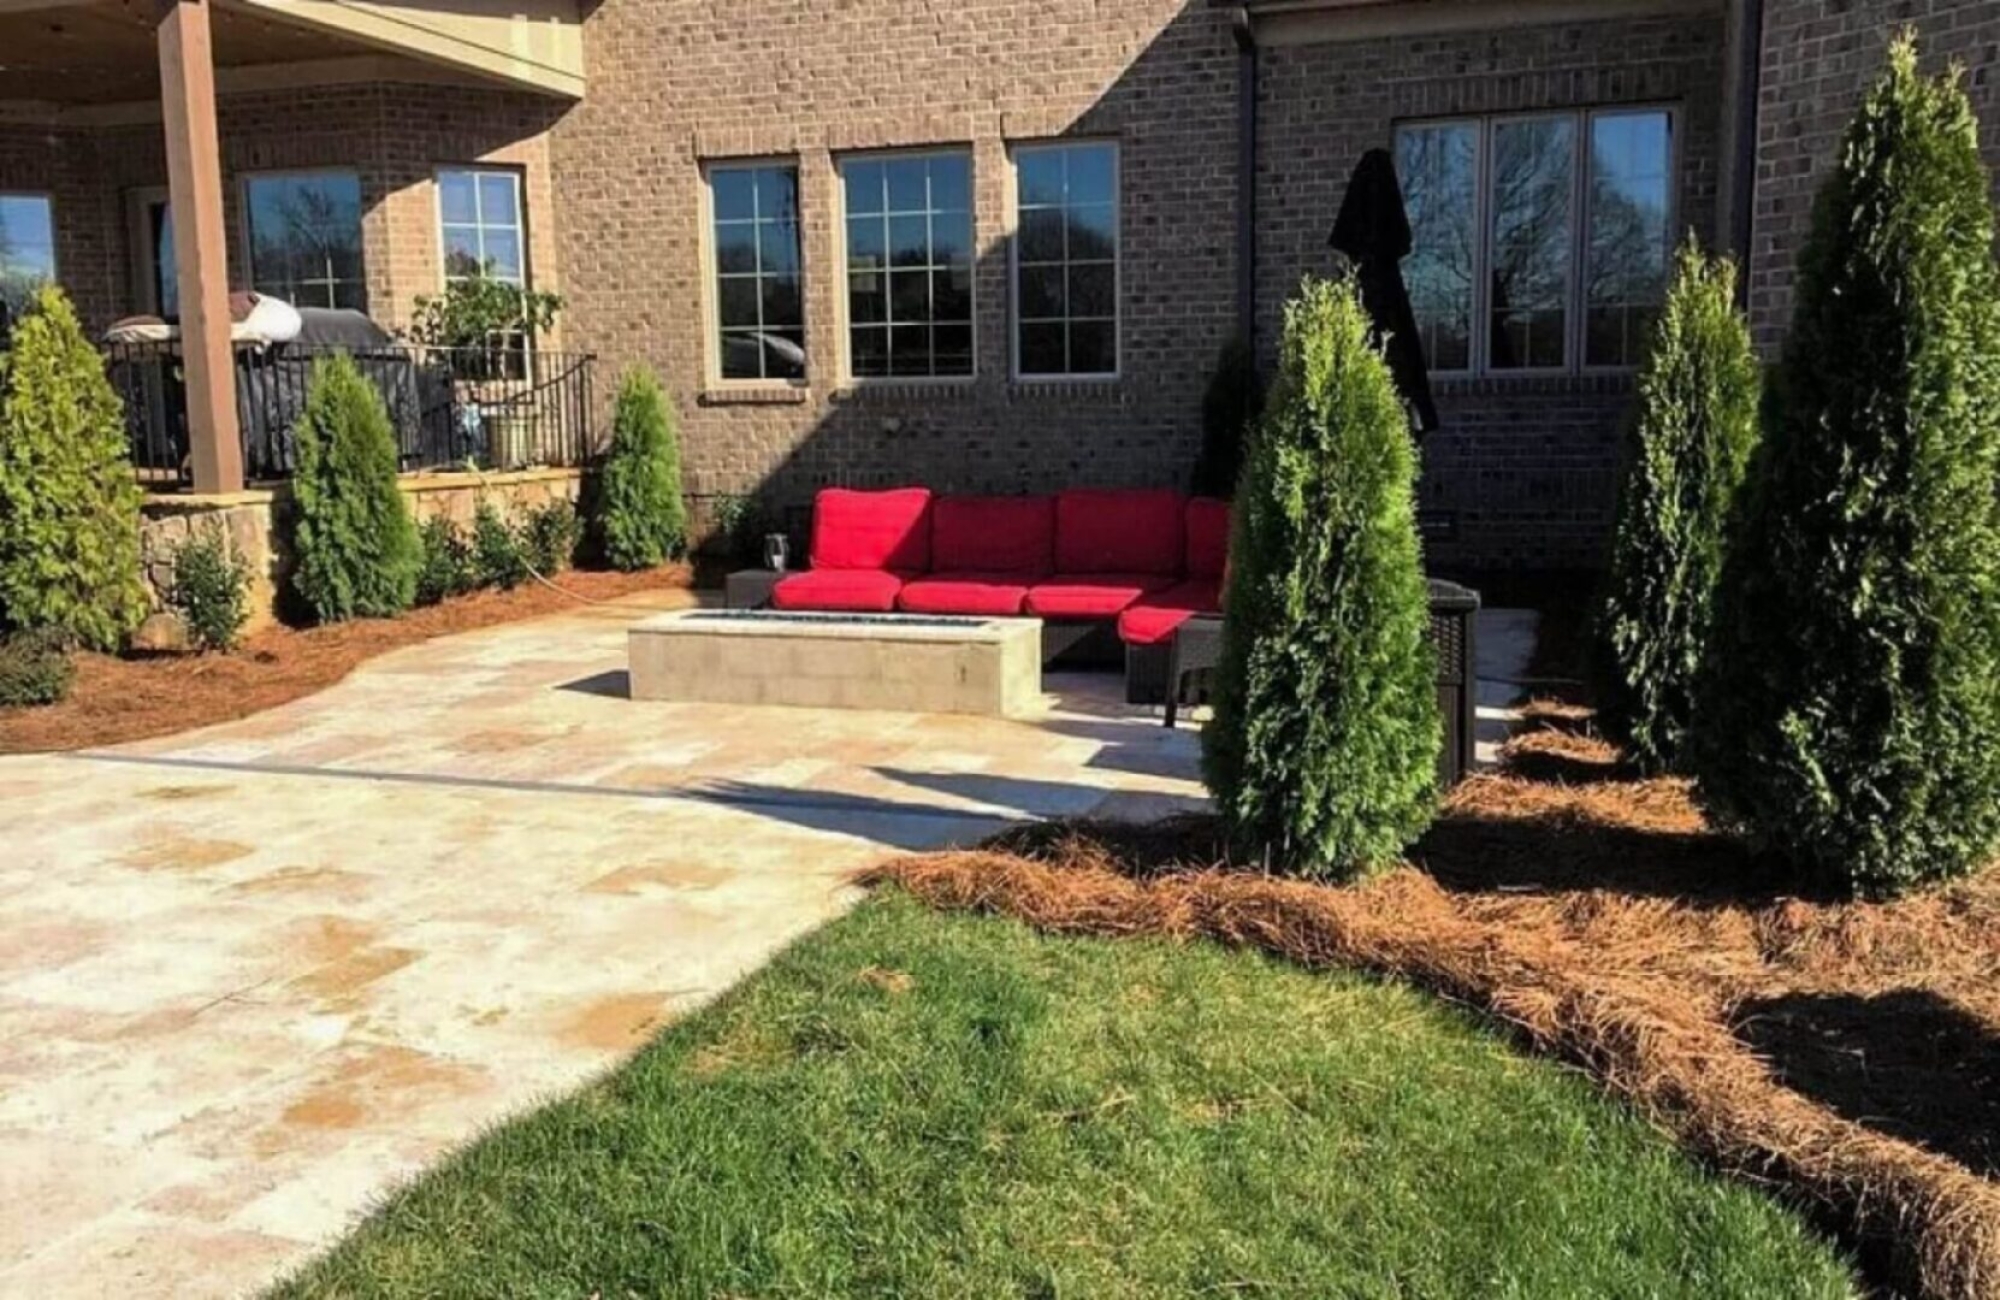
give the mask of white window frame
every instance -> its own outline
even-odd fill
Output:
[[[243,253],[243,268],[247,280],[253,289],[256,283],[255,250],[251,187],[256,180],[285,179],[327,176],[350,177],[354,179],[360,199],[358,252],[360,259],[358,283],[361,291],[361,311],[366,313],[371,307],[368,279],[368,257],[366,233],[366,186],[359,168],[343,166],[321,166],[297,168],[269,168],[241,173],[237,182],[240,205],[240,229]],[[320,281],[302,281],[301,283],[324,283]]]
[[[807,240],[805,171],[797,154],[701,160],[698,190],[698,213],[703,322],[704,386],[712,390],[808,389],[814,375],[815,349],[810,322],[809,278],[806,251]],[[715,233],[713,178],[717,172],[782,168],[793,171],[799,204],[798,225],[799,290],[801,303],[801,330],[806,355],[803,374],[797,378],[773,377],[725,378],[722,374],[722,328],[720,324],[719,279]]]
[[[41,190],[0,188],[0,199],[32,199],[41,201],[47,211],[50,236],[48,284],[61,284],[61,261],[57,203],[52,192]]]
[[[1123,226],[1123,151],[1119,140],[1099,137],[1020,140],[1008,143],[1008,282],[1010,380],[1021,384],[1115,383],[1122,379],[1126,333],[1123,306],[1125,240]],[[1114,234],[1112,323],[1114,334],[1113,368],[1107,372],[1071,373],[1024,372],[1021,367],[1020,270],[1019,248],[1020,216],[1019,160],[1023,154],[1080,147],[1104,148],[1110,150],[1112,169],[1112,219]]]
[[[477,179],[486,175],[505,175],[512,181],[516,221],[514,228],[520,244],[520,277],[518,281],[504,280],[526,290],[533,285],[533,260],[530,252],[525,180],[523,169],[502,164],[482,163],[461,164],[439,164],[432,170],[434,222],[440,287],[447,287],[454,278],[449,269],[445,225],[466,225],[462,222],[445,222],[442,178],[445,173],[464,173],[474,177],[475,215],[474,227],[481,231],[481,249],[483,254],[486,223]]]
[[[1498,379],[1631,374],[1640,362],[1588,365],[1585,284],[1591,211],[1589,144],[1594,124],[1602,118],[1663,115],[1668,125],[1666,255],[1672,259],[1682,201],[1682,115],[1677,105],[1661,103],[1626,104],[1397,121],[1391,137],[1404,131],[1470,126],[1475,129],[1474,206],[1475,241],[1468,368],[1446,370],[1432,367],[1428,373],[1442,379]],[[1565,309],[1564,362],[1559,366],[1493,368],[1491,364],[1491,259],[1493,232],[1492,158],[1495,129],[1503,124],[1566,118],[1572,122],[1572,143],[1569,270]]]
[[[939,146],[910,149],[869,150],[836,154],[833,159],[834,231],[836,274],[836,318],[840,337],[838,378],[845,387],[895,386],[964,386],[976,380],[979,372],[978,216],[976,160],[971,146]],[[962,157],[967,163],[970,230],[971,284],[970,289],[971,369],[964,375],[886,376],[858,376],[853,371],[853,346],[850,313],[850,269],[848,263],[848,217],[844,166],[849,162],[902,161],[937,157]],[[808,366],[812,355],[808,348]]]

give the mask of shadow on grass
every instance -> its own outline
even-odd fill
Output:
[[[1739,1038],[1769,1061],[1784,1084],[1865,1128],[1917,1143],[1953,1159],[1985,1178],[2000,1177],[2000,1034],[1947,999],[1927,990],[1907,989],[1873,995],[1796,993],[1744,1003],[1734,1027]]]

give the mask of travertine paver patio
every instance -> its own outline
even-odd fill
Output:
[[[383,1190],[499,1117],[587,1079],[641,1042],[651,1028],[713,994],[851,900],[846,874],[887,852],[974,840],[1019,815],[1153,815],[1198,803],[1195,736],[1113,703],[1114,678],[1050,679],[1063,702],[1035,721],[635,703],[623,697],[624,629],[647,605],[634,602],[432,642],[377,660],[331,691],[241,722],[101,754],[0,760],[0,1271],[0,1295],[210,1295],[253,1289],[342,1229]]]

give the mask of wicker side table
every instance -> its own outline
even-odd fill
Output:
[[[1222,646],[1223,619],[1215,616],[1198,616],[1186,620],[1175,631],[1168,659],[1164,724],[1169,729],[1176,727],[1179,706],[1188,692],[1188,678],[1198,673],[1205,674],[1219,664]],[[1205,685],[1197,694],[1206,698]]]
[[[725,578],[725,606],[730,609],[754,609],[765,608],[770,604],[772,588],[785,574],[771,569],[748,569],[730,572]]]

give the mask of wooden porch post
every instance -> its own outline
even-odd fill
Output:
[[[231,352],[225,232],[208,0],[161,0],[158,46],[194,490],[203,493],[230,493],[243,487],[243,467]]]

